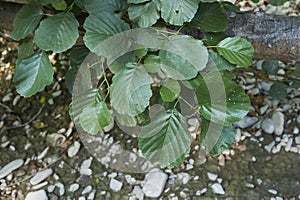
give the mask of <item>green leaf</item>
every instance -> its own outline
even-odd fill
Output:
[[[85,8],[88,12],[90,14],[99,14],[103,12],[106,12],[110,14],[110,15],[115,14],[119,14],[117,13],[123,14],[125,10],[126,10],[128,6],[126,1],[124,0],[100,0],[102,1],[96,0],[83,0],[83,4]]]
[[[128,12],[129,17],[133,22],[137,22],[139,27],[149,27],[156,23],[157,21],[160,17],[160,4],[159,0],[153,0],[144,4],[133,5],[129,7]]]
[[[202,40],[210,46],[215,46],[222,40],[226,38],[226,36],[224,32],[208,32],[210,33],[206,33],[204,37],[204,40]]]
[[[59,0],[39,0],[37,1],[44,5],[55,3],[61,1]]]
[[[235,128],[232,126],[223,126],[209,121],[203,118],[201,120],[201,132],[200,136],[201,146],[204,146],[206,150],[209,154],[214,155],[220,154],[221,153],[227,149],[230,148],[234,141],[237,133]]]
[[[197,11],[199,2],[201,0],[171,0],[173,1],[167,0],[161,0],[161,17],[167,22],[173,25],[179,25],[177,26],[183,25],[184,22],[190,22],[195,15]]]
[[[197,40],[189,36],[183,35],[177,35],[169,37],[169,42],[165,46],[166,49],[169,49],[169,51],[164,50],[160,50],[159,55],[162,64],[161,69],[171,78],[177,80],[187,80],[195,77],[199,71],[203,70],[207,64],[208,58],[208,53],[206,48],[200,40]]]
[[[76,76],[80,66],[83,62],[86,57],[90,52],[85,46],[75,46],[71,49],[70,54],[70,65],[71,67],[67,72],[65,76],[66,86],[68,89],[70,93],[73,93],[73,85],[76,78]]]
[[[188,130],[184,119],[182,115],[175,109],[171,109],[166,111],[162,111],[155,114],[154,117],[149,120],[147,124],[142,127],[139,137],[138,141],[138,145],[142,152],[144,156],[152,162],[159,162],[162,167],[168,166],[173,168],[175,165],[183,162],[186,154],[189,151],[192,138]]]
[[[125,67],[126,64],[130,62],[135,62],[135,55],[134,51],[129,51],[131,52],[128,52],[122,55],[115,60],[108,66],[110,71],[115,74],[116,74]]]
[[[11,33],[13,39],[18,41],[24,38],[29,34],[33,32],[39,23],[43,16],[43,11],[40,4],[35,1],[31,1],[31,2],[25,5],[19,10],[14,19],[13,24],[13,29]]]
[[[205,69],[210,72],[213,71],[217,70],[219,71],[228,70],[232,70],[236,68],[236,66],[230,63],[218,54],[219,53],[212,51],[214,50],[209,50],[209,59],[207,65]]]
[[[200,112],[204,118],[213,122],[223,125],[228,126],[235,122],[239,121],[244,118],[247,114],[250,108],[250,104],[249,97],[245,93],[241,86],[217,73],[207,73],[209,74],[198,75],[198,77],[190,81],[190,83],[194,90],[199,104],[199,108]]]
[[[93,106],[88,106],[83,109],[82,112],[79,117],[80,123],[80,124],[85,131],[93,135],[95,135],[102,129],[110,124],[110,113],[105,102],[103,97],[102,96],[102,91],[98,90],[96,94],[95,100],[95,104],[91,105]]]
[[[287,2],[291,0],[270,0],[268,1],[272,4],[271,5],[275,6],[279,6],[285,4],[283,3]]]
[[[300,64],[299,63],[294,66],[295,68],[294,73],[293,71],[292,76],[299,77],[300,77]]]
[[[161,64],[160,61],[160,57],[156,55],[151,54],[147,56],[144,61],[144,66],[147,72],[152,73],[156,73],[160,71]]]
[[[143,65],[135,63],[129,63],[113,77],[110,93],[110,97],[111,103],[113,107],[119,114],[124,115],[135,116],[143,112],[150,102],[150,97],[152,96],[151,85],[153,81],[151,77],[146,71]]]
[[[148,0],[128,0],[128,3],[138,4],[150,1]]]
[[[228,23],[227,15],[226,14],[224,9],[222,8],[220,3],[216,2],[214,3],[200,3],[199,9],[198,9],[197,13],[190,24],[188,25],[190,26],[208,31],[215,32],[220,32],[226,30]]]
[[[95,106],[96,98],[95,99],[97,91],[96,89],[91,89],[93,90],[87,90],[83,91],[82,90],[80,94],[76,94],[76,96],[73,96],[72,101],[69,107],[70,107],[69,114],[71,118],[75,123],[79,123],[81,113],[82,113],[85,108],[92,107],[94,104]]]
[[[279,67],[279,62],[276,60],[264,60],[262,64],[262,70],[271,75],[276,75],[278,71]]]
[[[61,0],[61,1],[53,3],[52,4],[53,8],[54,8],[59,11],[65,11],[63,10],[67,9],[67,3],[63,0]]]
[[[20,63],[23,59],[32,55],[33,53],[34,55],[34,46],[33,39],[30,39],[30,40],[24,43],[18,47],[18,57],[16,61],[16,64],[20,64]]]
[[[177,97],[178,99],[179,94],[181,90],[179,83],[175,80],[170,79],[164,82],[163,81],[162,87],[160,89],[160,94],[163,100],[167,102],[173,102]]]
[[[31,55],[31,56],[24,59],[18,64],[17,65],[14,71],[14,84],[16,85],[16,89],[18,93],[22,96],[27,97],[29,97],[35,94],[41,90],[46,86],[52,83],[54,71],[47,55],[45,52],[40,52],[42,53],[38,53]]]
[[[121,18],[115,15],[110,14],[106,12],[103,12],[99,14],[93,14],[88,17],[85,21],[84,25],[83,26],[86,31],[84,38],[85,45],[93,52],[98,53],[96,54],[101,54],[103,50],[103,48],[100,44],[107,39],[113,36],[114,35],[130,29],[129,25],[124,22]],[[126,39],[120,40],[114,42],[119,45],[119,49],[120,47],[122,48],[128,46],[129,48],[130,44]]]
[[[116,122],[122,126],[129,127],[133,127],[144,122],[146,117],[144,112],[138,115],[133,117],[125,114],[126,115],[122,115],[118,113],[115,111],[114,110],[114,114],[116,118]]]
[[[221,8],[222,6],[224,10],[229,13],[234,12],[238,12],[240,11],[239,7],[234,4],[233,3],[228,1],[223,1],[225,2],[221,2]]]
[[[217,50],[219,53],[221,55],[231,63],[234,64],[241,66],[248,66],[252,65],[252,59],[254,52],[254,48],[253,48],[251,43],[244,39],[239,37],[230,37],[232,38],[227,38],[221,41],[217,46]]]
[[[201,2],[210,3],[216,2],[216,0],[200,0]]]
[[[277,83],[273,83],[275,84],[272,84],[271,88],[270,86],[269,94],[272,98],[280,100],[286,98],[288,94],[286,88],[279,84]]]
[[[79,24],[72,12],[71,14],[70,12],[67,13],[59,13],[49,17],[43,20],[40,25],[35,32],[34,41],[38,47],[46,51],[52,51],[57,53],[65,51],[70,48],[75,44],[77,39],[79,36],[78,30]]]

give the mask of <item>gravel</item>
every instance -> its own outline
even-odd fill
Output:
[[[213,193],[221,195],[224,195],[225,193],[225,192],[221,184],[219,183],[215,183],[212,185],[211,186]]]
[[[54,171],[50,168],[51,169],[47,169],[39,172],[33,176],[30,180],[30,184],[32,185],[36,185],[48,178],[53,172]]]
[[[110,182],[109,186],[112,191],[116,192],[120,191],[123,185],[123,183],[122,182],[117,180],[113,178],[110,180]]]
[[[23,159],[17,159],[15,160],[14,160],[2,167],[0,171],[0,179],[5,177],[11,173],[15,170],[22,166],[24,162]]]
[[[142,189],[146,196],[156,198],[160,196],[165,186],[168,177],[165,173],[160,170],[156,169],[152,169],[145,177],[145,183]]]
[[[48,197],[45,190],[37,190],[39,191],[30,192],[28,193],[25,199],[26,200],[48,200]]]

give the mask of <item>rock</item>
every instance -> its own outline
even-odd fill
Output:
[[[42,160],[46,155],[48,153],[49,147],[47,147],[37,156],[37,160]]]
[[[41,182],[50,176],[53,172],[54,171],[50,168],[51,169],[45,169],[47,170],[40,171],[36,174],[30,179],[30,183],[31,185],[35,185]]]
[[[47,194],[46,194],[45,190],[39,190],[37,191],[36,191],[28,193],[25,199],[26,200],[48,200]]]
[[[300,115],[299,115],[296,120],[299,125],[300,123]]]
[[[55,183],[55,186],[59,188],[59,195],[62,196],[65,194],[65,189],[63,184],[59,182]]]
[[[80,186],[79,185],[78,183],[73,183],[75,184],[70,185],[69,190],[70,192],[74,192],[78,190]]]
[[[79,151],[81,145],[80,144],[78,141],[75,141],[69,148],[67,152],[69,158],[70,156],[71,158],[75,156],[76,156]]]
[[[134,188],[132,192],[132,194],[137,198],[135,199],[142,200],[144,199],[144,194],[142,190],[139,186],[134,186]]]
[[[294,138],[289,138],[289,139],[285,147],[285,151],[288,151],[286,152],[290,151],[291,147],[292,147],[293,139]]]
[[[190,181],[191,177],[188,173],[182,172],[177,174],[177,178],[179,179],[182,184],[186,184]]]
[[[81,194],[83,195],[88,193],[92,191],[92,186],[90,185],[86,187],[85,187],[82,192]]]
[[[256,117],[249,117],[247,116],[245,117],[240,121],[236,123],[235,122],[235,126],[239,127],[240,128],[247,128],[251,126],[257,122],[258,120],[258,118]]]
[[[164,188],[167,180],[168,178],[168,176],[160,170],[154,169],[153,168],[145,177],[145,183],[142,189],[146,196],[156,198],[160,196],[163,191]]]
[[[260,108],[260,113],[261,115],[266,114],[264,113],[268,110],[269,106],[270,105],[266,105]]]
[[[0,171],[0,179],[4,178],[5,177],[11,173],[15,170],[22,166],[24,162],[23,159],[17,159],[13,161],[12,161],[4,166]]]
[[[297,135],[299,132],[299,128],[298,127],[294,127],[293,132],[293,134]]]
[[[275,195],[277,194],[277,191],[273,189],[269,189],[268,192]]]
[[[221,184],[217,183],[215,183],[212,185],[211,186],[213,193],[223,195],[225,194],[225,192]]]
[[[300,136],[299,136],[295,138],[295,143],[299,145],[300,143]]]
[[[123,183],[113,178],[112,178],[110,182],[110,186],[109,184],[111,190],[115,192],[116,192],[120,191],[123,185]]]
[[[209,173],[208,171],[207,175],[209,179],[209,180],[214,181],[217,179],[218,175],[217,174]]]
[[[280,111],[275,111],[272,116],[272,119],[274,123],[275,127],[275,134],[278,135],[282,135],[284,128],[284,117],[283,113],[279,112]]]
[[[275,144],[275,141],[273,141],[267,145],[264,146],[265,150],[269,152],[270,153]]]
[[[97,190],[93,190],[88,196],[87,199],[90,200],[94,200],[95,199],[96,191]]]
[[[271,119],[267,118],[268,119],[263,120],[262,125],[262,130],[266,133],[271,134],[275,131],[275,127],[274,123]]]

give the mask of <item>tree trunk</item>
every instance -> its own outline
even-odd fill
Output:
[[[292,62],[294,61],[300,63],[300,17],[293,17],[278,15],[268,15],[260,12],[256,13],[247,12],[245,13],[231,13],[229,16],[229,24],[226,33],[227,36],[240,36],[252,42],[255,50],[254,59],[260,60],[261,59],[279,60],[287,62]],[[12,30],[12,22],[15,15],[21,6],[20,4],[4,2],[5,1],[23,3],[29,0],[0,0],[0,25],[2,29]],[[192,35],[197,38],[203,37],[203,31],[192,29],[185,29],[184,33]]]

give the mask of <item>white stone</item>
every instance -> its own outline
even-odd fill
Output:
[[[59,195],[62,196],[65,194],[65,189],[63,184],[59,182],[55,183],[55,186],[59,188]]]
[[[207,175],[209,179],[209,180],[214,181],[217,179],[218,175],[216,174],[215,174],[208,172]]]
[[[288,151],[286,152],[290,151],[291,147],[292,147],[293,139],[294,138],[289,138],[289,139],[285,147],[285,151]]]
[[[55,189],[55,185],[50,185],[47,187],[47,191],[50,193],[52,193]]]
[[[270,105],[266,105],[260,108],[260,114],[262,115],[268,110],[269,106]]]
[[[275,111],[272,116],[272,119],[275,125],[275,134],[278,135],[282,135],[282,134],[284,130],[284,114],[278,111]]]
[[[48,152],[49,148],[50,147],[46,147],[37,157],[37,160],[40,160],[44,158]]]
[[[267,145],[264,146],[265,150],[269,152],[270,153],[275,144],[275,141],[273,141]]]
[[[273,189],[269,189],[268,192],[275,195],[277,194],[277,191]]]
[[[24,162],[24,160],[22,159],[17,159],[13,161],[12,161],[4,166],[0,171],[0,179],[4,178],[5,177],[11,173],[15,170],[22,166]]]
[[[43,181],[49,177],[53,172],[54,171],[50,168],[51,169],[45,169],[47,170],[40,171],[36,174],[30,179],[30,183],[31,185],[35,185]]]
[[[46,186],[47,184],[48,186],[48,181],[44,181],[46,182],[43,182],[32,187],[31,189],[34,190],[38,190]]]
[[[299,115],[296,120],[298,124],[299,123],[300,125],[300,115]]]
[[[165,186],[168,176],[160,170],[154,169],[153,168],[145,177],[145,183],[142,189],[146,196],[156,198],[160,196]]]
[[[248,116],[245,117],[240,121],[237,123],[235,123],[236,126],[240,128],[247,128],[251,126],[257,122],[258,120],[258,118],[256,117],[246,117]]]
[[[134,188],[132,192],[133,195],[139,200],[143,200],[144,198],[144,194],[142,190],[139,186],[134,186]]]
[[[92,170],[88,168],[82,168],[84,169],[80,169],[80,173],[81,175],[85,175],[89,176],[92,175]]]
[[[68,148],[67,155],[68,153],[68,157],[72,157],[76,156],[79,151],[81,145],[80,144],[78,141],[76,141]]]
[[[88,196],[87,199],[90,200],[94,200],[95,199],[96,191],[97,190],[93,190]]]
[[[69,190],[70,192],[74,192],[78,190],[80,186],[79,185],[78,183],[73,183],[75,184],[70,185]]]
[[[262,125],[262,129],[265,133],[272,134],[274,132],[275,128],[274,122],[270,119],[268,118],[264,120],[263,119]]]
[[[46,190],[39,190],[37,191],[36,191],[28,193],[25,199],[26,200],[48,200],[48,197],[45,191]]]
[[[295,139],[295,143],[298,144],[300,144],[300,136],[297,136]]]
[[[212,185],[211,186],[213,193],[223,195],[225,194],[225,192],[221,184],[217,183],[215,183]]]
[[[123,183],[113,178],[110,180],[110,185],[109,185],[111,190],[115,192],[116,192],[120,191],[123,185]]]
[[[298,134],[299,132],[299,128],[298,127],[294,127],[293,132],[294,134]]]
[[[88,193],[92,191],[92,186],[90,185],[86,187],[85,187],[82,192],[81,194],[83,195]]]
[[[178,173],[177,176],[178,179],[181,180],[182,184],[186,184],[190,181],[191,177],[188,173],[182,172],[180,173]]]

